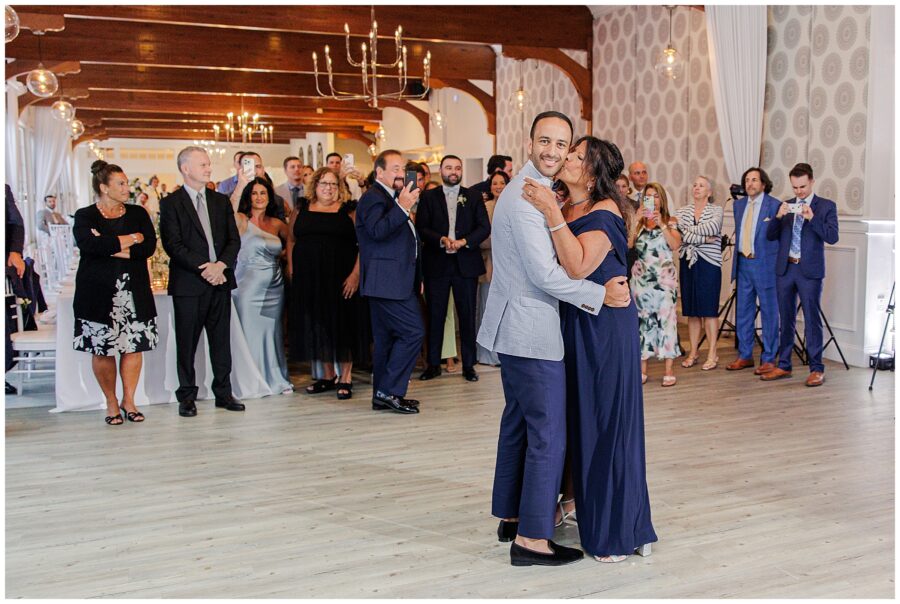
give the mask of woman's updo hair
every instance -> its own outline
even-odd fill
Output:
[[[98,196],[102,194],[100,188],[101,184],[108,184],[111,176],[117,173],[125,173],[120,166],[113,164],[109,164],[102,160],[97,160],[91,165],[92,181],[92,187],[94,191]]]

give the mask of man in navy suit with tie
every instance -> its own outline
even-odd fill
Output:
[[[757,299],[761,315],[763,348],[760,359],[760,365],[755,371],[755,375],[762,375],[774,369],[777,351],[779,324],[775,279],[775,261],[778,250],[778,242],[770,241],[766,236],[768,225],[774,218],[780,204],[779,200],[769,195],[773,185],[765,171],[757,167],[751,167],[743,174],[742,182],[747,195],[734,203],[736,241],[732,272],[732,281],[737,281],[736,318],[736,333],[739,351],[738,358],[725,369],[738,370],[754,366],[753,353]]]
[[[805,341],[809,362],[810,373],[805,384],[811,387],[820,386],[824,381],[824,366],[822,362],[823,342],[820,302],[825,272],[824,243],[834,244],[840,239],[836,205],[833,201],[813,195],[814,180],[812,166],[800,162],[788,173],[796,197],[781,205],[774,220],[768,224],[767,239],[778,242],[778,253],[775,267],[777,292],[781,326],[778,367],[760,378],[767,381],[790,377],[792,370],[791,356],[795,337],[798,295],[803,312],[805,327]]]
[[[416,225],[423,242],[423,269],[430,335],[428,344],[427,367],[419,379],[428,380],[441,374],[440,363],[443,331],[447,313],[449,296],[452,289],[459,319],[463,372],[464,379],[472,382],[479,381],[474,367],[476,356],[476,304],[478,277],[486,272],[479,245],[490,235],[490,221],[481,195],[461,186],[462,172],[462,160],[454,155],[445,155],[441,162],[440,170],[443,186],[423,193],[418,208]]]
[[[417,297],[421,287],[419,243],[415,228],[409,216],[411,207],[419,200],[419,189],[412,190],[412,183],[404,187],[403,157],[397,150],[385,150],[375,160],[375,183],[361,198],[357,207],[356,226],[360,255],[360,294],[369,298],[374,343],[373,366],[373,409],[408,414],[419,413],[418,401],[405,398],[409,380],[424,337],[424,330]]]

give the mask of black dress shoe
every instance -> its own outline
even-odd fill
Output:
[[[559,566],[569,564],[583,559],[583,552],[579,549],[561,546],[549,540],[550,549],[555,553],[550,554],[538,552],[523,547],[513,542],[510,550],[511,564],[514,566],[529,566],[533,565],[554,566]]]
[[[518,521],[510,521],[500,520],[497,531],[498,539],[501,542],[509,542],[514,540],[517,535],[518,525],[519,525]]]
[[[440,366],[429,365],[425,370],[419,377],[420,380],[425,381],[432,379],[441,375],[442,370],[441,370]]]
[[[415,414],[419,413],[418,407],[411,406],[405,403],[404,398],[385,394],[378,390],[373,397],[372,402],[372,406],[373,410],[390,410],[402,414]]]
[[[179,415],[183,417],[193,417],[197,415],[197,411],[196,406],[194,401],[190,400],[188,401],[184,401],[179,403]]]
[[[234,398],[231,398],[226,400],[222,400],[216,399],[215,406],[219,408],[223,408],[230,411],[245,411],[245,405]]]
[[[7,382],[5,382],[5,394],[10,395],[16,395],[17,393],[17,389],[13,386],[11,385]]]
[[[411,407],[415,407],[418,408],[420,404],[418,400],[400,397],[403,403],[404,404]]]
[[[471,368],[463,368],[463,375],[466,381],[472,382],[476,382],[480,379],[475,369],[470,367]]]

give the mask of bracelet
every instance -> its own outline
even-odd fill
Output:
[[[561,229],[566,226],[566,222],[564,220],[563,222],[553,227],[550,227],[549,230],[551,232],[555,232]]]

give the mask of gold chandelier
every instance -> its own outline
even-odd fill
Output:
[[[265,124],[259,121],[259,114],[255,113],[251,115],[245,111],[235,116],[234,112],[227,112],[225,121],[221,127],[217,124],[213,124],[213,132],[215,141],[219,141],[220,135],[224,135],[224,142],[233,142],[250,143],[254,142],[254,136],[258,136],[257,142],[264,143],[273,143],[274,126]]]
[[[406,92],[408,76],[407,47],[403,44],[402,33],[402,26],[398,26],[394,33],[395,59],[389,63],[378,63],[378,25],[374,18],[374,7],[371,8],[371,27],[368,35],[369,41],[361,44],[361,60],[357,62],[352,57],[350,47],[350,31],[348,23],[344,24],[347,62],[353,67],[359,67],[363,93],[352,93],[336,89],[333,80],[334,75],[329,45],[325,45],[325,65],[330,93],[323,92],[319,85],[319,74],[317,52],[312,52],[317,93],[322,97],[340,101],[355,100],[364,100],[371,108],[379,108],[379,100],[420,100],[426,97],[430,89],[431,53],[427,51],[423,61],[423,73],[422,84],[425,90],[420,94]],[[396,69],[399,84],[397,90],[378,93],[378,69],[387,70]]]

